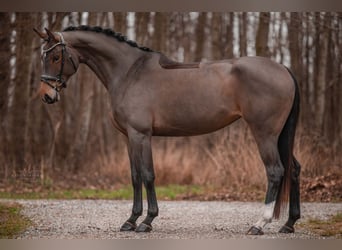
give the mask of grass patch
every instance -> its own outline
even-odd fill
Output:
[[[31,192],[14,193],[12,192],[0,192],[0,198],[7,199],[117,199],[121,200],[133,198],[133,190],[131,186],[125,186],[115,190],[84,189],[76,190],[42,190],[38,192],[33,191]],[[169,185],[165,186],[157,186],[156,188],[157,198],[161,200],[174,200],[180,197],[180,196],[192,194],[197,195],[202,193],[205,191],[202,187],[193,185],[189,186],[179,185]],[[146,198],[146,195],[144,191],[144,198]]]
[[[31,225],[31,223],[29,219],[20,214],[21,208],[22,209],[21,205],[20,205],[16,203],[0,203],[0,238],[3,239],[13,238],[15,236],[26,229],[27,227]]]
[[[186,185],[169,185],[167,186],[162,186],[156,187],[157,196],[159,199],[168,200],[174,200],[180,197],[180,196],[189,195],[199,195],[204,193],[205,191],[203,187],[194,185],[184,186]]]
[[[300,223],[300,227],[305,228],[312,232],[324,237],[334,237],[340,239],[342,239],[342,213],[338,213],[327,220],[309,219],[307,222]]]

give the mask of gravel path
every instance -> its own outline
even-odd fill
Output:
[[[17,202],[24,206],[23,213],[31,219],[35,224],[17,238],[26,239],[48,238],[59,239],[79,239],[83,238],[94,239],[110,239],[117,238],[121,239],[142,238],[153,239],[157,238],[180,239],[198,239],[255,238],[255,236],[246,236],[245,233],[256,220],[261,212],[262,204],[251,202],[211,202],[189,201],[159,201],[160,215],[154,220],[152,233],[119,232],[120,225],[129,217],[131,209],[131,201],[103,200],[18,200]],[[332,215],[342,211],[342,203],[303,203],[302,208],[302,222],[310,218],[325,219]],[[264,235],[257,238],[286,238],[315,239],[320,237],[298,227],[295,234],[286,235],[276,233],[286,219],[284,215],[280,220],[274,221],[265,228]]]

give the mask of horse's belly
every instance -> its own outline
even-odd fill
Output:
[[[182,119],[171,119],[167,120],[167,119],[155,121],[153,125],[153,135],[158,136],[189,136],[205,134],[213,132],[227,126],[241,117],[239,114],[227,114],[221,117],[214,117],[211,119],[200,117],[190,117],[192,116],[187,117],[185,113]]]

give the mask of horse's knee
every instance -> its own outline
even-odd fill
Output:
[[[144,170],[142,174],[144,184],[146,188],[150,187],[152,185],[153,187],[155,179],[155,175],[153,170]]]
[[[261,157],[263,161],[266,171],[267,178],[269,182],[274,183],[280,183],[284,175],[285,171],[280,158],[276,144],[272,144],[266,143],[265,145],[259,146],[261,148],[260,153],[261,151]]]

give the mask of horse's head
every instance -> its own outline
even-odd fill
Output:
[[[41,32],[35,29],[34,30],[46,43],[43,48],[42,55],[43,68],[41,77],[41,81],[39,93],[43,101],[49,104],[54,103],[60,99],[59,93],[62,89],[66,87],[66,83],[70,76],[76,72],[79,65],[79,59],[77,53],[74,49],[67,45],[62,34],[58,33],[55,34],[46,29],[46,33]]]

